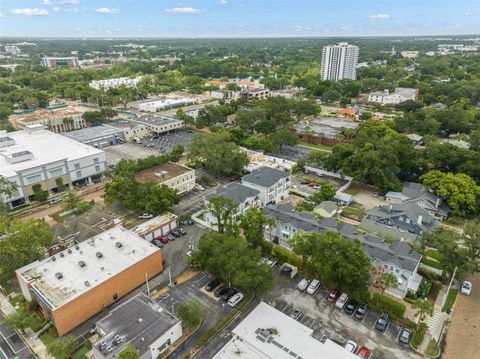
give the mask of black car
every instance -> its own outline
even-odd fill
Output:
[[[220,297],[224,295],[222,294],[226,294],[225,293],[229,288],[226,286],[222,286],[218,288],[214,291],[214,296],[216,297]]]
[[[181,232],[177,229],[173,229],[171,232],[172,235],[176,237],[180,237],[181,236]]]
[[[211,281],[205,286],[206,291],[212,292],[210,291],[212,291],[220,284],[220,280],[216,278]]]
[[[236,290],[232,288],[228,288],[228,289],[221,297],[222,300],[226,302],[228,302],[228,301],[231,297],[237,293],[237,291]]]
[[[402,329],[399,336],[399,342],[403,343],[408,345],[410,341],[413,334],[411,331],[405,328],[402,328]]]
[[[385,332],[390,322],[389,316],[388,313],[384,312],[379,316],[379,317],[375,325],[375,329],[383,333],[384,332]]]
[[[357,309],[358,303],[355,299],[350,299],[346,304],[344,310],[347,314],[353,314],[353,312]]]
[[[297,309],[296,309],[291,313],[290,317],[296,320],[299,320],[301,318],[302,314],[302,312]]]
[[[287,266],[283,266],[285,267],[282,267],[280,273],[285,276],[290,277],[292,272],[293,271],[291,267]]]
[[[163,248],[163,245],[161,241],[157,239],[154,239],[152,242],[154,245],[160,248]]]
[[[368,304],[366,303],[361,303],[357,308],[354,313],[354,317],[359,320],[363,320],[364,319],[368,312]]]

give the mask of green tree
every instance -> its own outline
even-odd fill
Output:
[[[360,114],[359,119],[362,121],[367,121],[372,119],[372,113],[368,111],[364,111]]]
[[[139,357],[139,355],[138,350],[133,347],[131,343],[130,343],[122,350],[123,351],[119,354],[118,359],[138,359]]]
[[[200,323],[202,319],[203,315],[203,309],[198,301],[193,301],[188,303],[183,303],[177,306],[176,313],[179,318],[182,322],[185,327],[193,327],[191,328],[197,327]]]
[[[304,233],[296,235],[289,243],[295,253],[304,256],[315,275],[317,277],[328,285],[334,286],[348,293],[353,296],[361,296],[365,294],[370,280],[370,260],[365,254],[362,244],[357,240],[347,240],[340,234],[335,232],[328,231],[321,233]]]
[[[43,202],[47,200],[48,198],[48,192],[42,189],[42,188],[41,184],[36,184],[32,186],[32,189],[34,193],[34,200],[39,202]]]
[[[25,328],[28,326],[31,318],[31,315],[27,312],[26,307],[22,304],[17,310],[10,314],[5,317],[4,322],[7,327],[12,330],[19,330],[23,333]]]
[[[463,244],[467,249],[468,256],[474,270],[479,272],[480,266],[479,262],[480,258],[480,219],[476,219],[466,222],[461,238]]]
[[[0,177],[0,196],[2,196],[2,195],[8,198],[11,197],[16,190],[17,188],[16,184],[7,180],[5,177],[1,176]]]
[[[57,338],[47,345],[47,353],[51,356],[57,359],[70,359],[76,348],[76,340],[71,334],[63,338]]]
[[[210,213],[215,219],[218,233],[232,233],[236,232],[236,223],[233,217],[237,213],[238,207],[232,199],[227,197],[217,196],[209,199],[206,205],[205,210]]]
[[[387,271],[383,271],[375,277],[375,284],[381,288],[382,290],[382,298],[387,288],[397,288],[398,284],[398,280],[396,276],[392,273]]]
[[[335,186],[328,182],[324,181],[320,184],[320,189],[318,189],[311,197],[310,195],[310,200],[314,202],[316,204],[318,204],[324,201],[331,201],[334,197],[336,193],[336,189]]]
[[[24,222],[13,220],[10,222],[5,218],[0,217],[0,236],[2,239],[0,242],[0,283],[4,283],[13,277],[16,269],[20,268],[34,261],[42,259],[45,254],[45,248],[52,243],[53,233],[48,230],[48,226],[45,222],[31,219]]]
[[[78,207],[81,201],[80,197],[76,191],[74,190],[68,190],[63,198],[63,206],[64,210],[69,211],[75,211]]]
[[[312,150],[314,151],[310,151],[307,155],[306,162],[310,165],[314,167],[321,168],[324,164],[325,160],[328,155],[328,152],[324,151],[316,150]]]
[[[282,149],[283,144],[284,145],[290,145],[290,146],[294,145],[298,143],[298,138],[293,132],[288,129],[278,129],[271,135],[271,139],[275,145],[278,149]]]
[[[55,181],[57,188],[58,192],[62,192],[66,189],[65,188],[64,182],[62,177],[57,177],[55,180]]]
[[[262,242],[264,241],[264,232],[268,225],[272,224],[271,218],[265,216],[262,210],[254,208],[250,208],[245,214],[240,217],[240,228],[243,229],[243,234],[245,238],[251,247],[255,249],[261,247]]]
[[[240,149],[235,143],[230,140],[230,134],[224,131],[220,131],[216,133],[206,134],[198,134],[193,137],[189,147],[188,159],[199,162],[211,172],[221,174],[241,174],[244,168],[249,162],[247,154]]]
[[[245,239],[236,235],[227,234],[223,234],[216,232],[210,232],[203,235],[199,241],[198,248],[192,255],[192,261],[208,272],[213,274],[227,284],[237,288],[243,292],[249,294],[261,294],[273,286],[274,280],[272,268],[268,265],[260,262],[260,256],[259,252],[251,248]]]
[[[465,208],[469,212],[474,212],[476,209],[476,200],[478,195],[480,195],[480,188],[470,176],[462,173],[454,174],[450,172],[448,173],[444,173],[438,170],[432,170],[421,177],[423,184],[435,191],[436,194],[444,198],[447,202],[451,209],[458,213],[463,213]]]
[[[432,303],[427,300],[423,298],[417,298],[411,303],[413,307],[413,308],[417,309],[417,313],[416,314],[419,318],[420,322],[423,322],[427,315],[432,316],[434,311],[434,307]]]
[[[164,213],[169,210],[172,205],[177,203],[180,201],[180,197],[177,192],[173,189],[164,184],[150,183],[140,184],[141,191],[139,192],[143,195],[139,198],[137,198],[137,209],[150,213],[157,215]]]
[[[183,145],[178,143],[179,144],[175,144],[172,149],[169,156],[170,156],[170,160],[173,162],[178,162],[178,161],[183,154],[185,150]]]

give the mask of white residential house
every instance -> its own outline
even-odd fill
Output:
[[[248,209],[261,207],[260,191],[256,189],[248,187],[237,182],[233,182],[217,189],[215,192],[210,194],[205,197],[205,205],[206,209],[210,200],[216,197],[223,197],[231,199],[237,206],[237,213],[233,217],[235,219],[244,214]],[[207,209],[204,214],[204,220],[213,228],[215,228],[217,224],[217,218],[210,212]]]
[[[390,93],[388,89],[381,91],[371,92],[368,96],[368,101],[377,103],[386,104],[398,104],[405,101],[410,100],[414,100],[418,99],[419,94],[419,90],[414,88],[405,88],[397,87],[394,92]]]
[[[269,204],[274,204],[288,197],[291,185],[291,177],[290,173],[270,167],[265,166],[259,168],[248,174],[242,177],[242,185],[258,190],[260,192],[261,208]]]

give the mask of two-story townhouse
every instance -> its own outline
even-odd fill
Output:
[[[208,204],[211,199],[217,197],[223,197],[231,199],[237,205],[237,212],[232,216],[236,220],[239,216],[244,214],[248,209],[261,207],[260,192],[253,188],[248,187],[239,183],[233,182],[219,188],[213,193],[209,194],[204,198],[205,208],[208,208]],[[206,210],[204,214],[204,219],[212,228],[216,228],[217,223],[217,219],[210,211]]]
[[[428,212],[416,203],[403,203],[401,204],[392,204],[384,206],[378,206],[369,211],[362,221],[361,226],[364,229],[371,232],[377,232],[384,235],[389,235],[396,239],[405,239],[414,240],[419,236],[434,229],[438,225],[438,221]]]
[[[421,281],[421,277],[417,272],[422,255],[413,250],[409,244],[402,241],[397,241],[393,243],[387,243],[380,237],[370,234],[362,234],[358,233],[356,227],[350,224],[346,224],[339,226],[333,218],[319,220],[309,213],[295,211],[293,204],[285,204],[283,205],[270,205],[264,208],[265,215],[275,220],[275,225],[271,228],[267,227],[264,234],[265,238],[290,250],[289,242],[296,234],[303,233],[320,233],[326,231],[332,231],[341,233],[346,240],[352,240],[357,239],[362,243],[365,253],[368,257],[372,265],[378,270],[389,271],[397,277],[398,281],[397,283],[398,287],[394,289],[390,288],[389,293],[395,296],[404,297],[407,291],[416,291]]]
[[[264,166],[255,170],[249,174],[242,177],[242,184],[248,187],[256,189],[260,192],[261,206],[263,207],[269,204],[274,204],[288,197],[291,185],[291,174],[284,171],[270,167]]]
[[[390,191],[385,195],[386,201],[392,204],[411,203],[415,203],[430,213],[431,215],[443,220],[447,217],[450,210],[449,206],[445,203],[443,198],[428,190],[422,184],[413,182],[405,182],[401,192]]]

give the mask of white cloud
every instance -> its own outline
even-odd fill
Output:
[[[0,18],[5,18],[5,16],[1,11],[0,14]]]
[[[57,12],[61,10],[60,7],[56,6],[54,6],[53,9],[53,11]]]
[[[18,9],[14,9],[10,12],[14,15],[34,16],[48,16],[49,14],[48,10],[44,9],[36,8],[16,8]]]
[[[52,1],[50,0],[40,0],[40,4],[45,5],[52,5]]]
[[[466,12],[465,11],[464,16],[473,16],[477,14],[473,12],[472,12]]]
[[[115,14],[120,12],[120,10],[115,8],[107,8],[103,7],[101,8],[97,8],[94,10],[98,13],[107,14]]]
[[[82,29],[79,27],[75,27],[76,32],[77,31],[80,31]]]
[[[61,4],[78,4],[81,2],[78,0],[59,0],[57,1],[56,2],[56,3]]]
[[[64,9],[64,12],[69,13],[78,13],[79,11],[79,9],[75,7],[70,7],[72,8],[68,8]]]
[[[392,17],[388,14],[373,14],[368,17],[371,20],[387,20],[391,18]]]
[[[219,4],[223,5],[227,5],[228,4],[228,0],[219,0]]]
[[[197,14],[205,12],[206,10],[196,8],[188,7],[176,7],[174,8],[166,9],[166,12],[170,13],[185,14]]]

